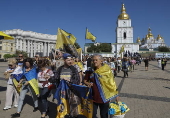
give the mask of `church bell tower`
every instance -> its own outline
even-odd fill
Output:
[[[118,17],[117,23],[116,34],[116,43],[133,43],[133,27],[131,25],[131,19],[130,19],[128,14],[126,12],[125,6],[126,5],[122,4],[121,13]]]

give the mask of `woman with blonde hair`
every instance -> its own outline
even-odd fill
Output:
[[[5,77],[7,80],[7,86],[6,95],[6,99],[5,106],[3,110],[7,110],[11,108],[12,104],[12,99],[14,94],[14,107],[18,107],[19,94],[17,92],[13,84],[12,79],[11,73],[13,72],[16,67],[16,60],[14,59],[15,60],[11,60],[8,65],[9,67],[4,73],[4,75],[7,77]]]

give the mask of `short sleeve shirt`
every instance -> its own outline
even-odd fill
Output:
[[[60,74],[60,79],[64,78],[69,79],[71,79],[71,72],[72,72],[70,68],[65,68],[63,67]]]

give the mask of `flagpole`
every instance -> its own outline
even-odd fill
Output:
[[[84,50],[84,58],[85,56],[85,50],[86,38],[87,28],[86,26],[85,38]]]

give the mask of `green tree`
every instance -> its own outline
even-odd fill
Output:
[[[5,59],[11,58],[13,56],[9,54],[4,54],[3,58],[4,56],[4,60]]]
[[[88,47],[87,50],[87,52],[93,52],[93,49],[90,47]]]
[[[163,52],[169,52],[170,50],[168,47],[164,46],[159,46],[158,49],[158,51]]]
[[[28,57],[28,53],[24,51],[16,50],[16,55],[18,56],[20,54],[24,55],[23,56],[27,58]]]
[[[112,51],[112,47],[111,44],[106,43],[102,43],[101,42],[100,47],[101,52],[111,52]]]
[[[92,44],[87,48],[87,52],[91,52],[95,53],[98,52],[96,53],[100,52],[100,45],[97,45],[97,46],[93,44]]]
[[[13,54],[12,57],[17,57],[17,54]]]

